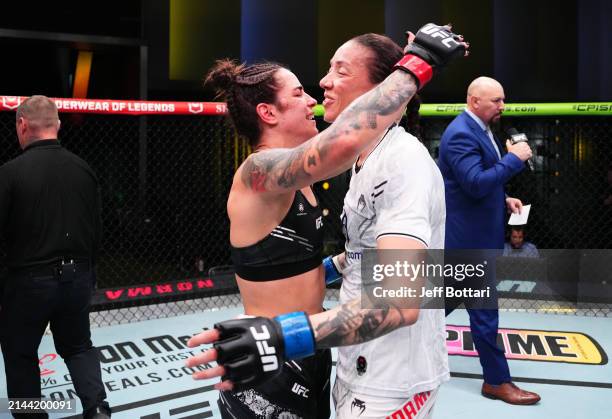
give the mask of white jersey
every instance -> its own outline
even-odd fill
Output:
[[[341,304],[360,297],[361,287],[361,253],[363,248],[376,248],[378,238],[384,235],[398,235],[412,238],[421,242],[429,249],[444,249],[445,199],[443,179],[439,170],[426,148],[413,136],[400,127],[391,128],[363,163],[358,172],[354,166],[341,217],[346,240],[345,249],[347,265],[343,272],[343,280],[340,296]],[[337,378],[352,391],[386,397],[400,397],[433,389],[449,379],[448,356],[445,342],[446,338],[444,309],[421,309],[417,323],[411,326],[400,328],[386,335],[362,344],[338,348]]]

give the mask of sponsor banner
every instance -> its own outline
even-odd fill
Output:
[[[159,302],[161,297],[165,301],[170,301],[196,298],[200,298],[233,293],[237,293],[238,289],[233,272],[229,271],[223,274],[217,274],[210,278],[188,278],[177,281],[165,281],[153,284],[147,284],[101,289],[96,290],[92,303],[94,311],[110,308],[109,305],[116,309],[118,305],[140,305],[149,303],[154,299]]]
[[[53,98],[60,112],[71,113],[115,114],[128,115],[168,114],[187,115],[225,115],[228,107],[222,102],[184,102],[150,101],[111,100],[99,99]],[[612,116],[612,102],[579,102],[577,103],[510,103],[505,105],[504,115],[516,116]],[[465,104],[456,103],[454,104],[422,104],[419,112],[421,116],[456,116],[465,109]],[[0,96],[0,111],[14,111],[27,97],[19,96]],[[315,116],[320,117],[324,115],[324,107],[320,105],[315,105]]]
[[[243,312],[241,306],[174,317],[92,329],[92,340],[99,353],[102,381],[115,418],[123,418],[220,417],[217,402],[220,393],[212,387],[219,379],[194,381],[191,374],[214,367],[215,363],[189,367],[185,366],[185,360],[206,350],[209,346],[189,348],[186,343],[190,337],[205,329],[212,328],[215,323],[237,317]],[[52,335],[43,336],[39,351],[40,380],[43,398],[53,401],[76,401],[76,412],[81,413],[81,406],[66,364],[54,349]],[[0,409],[2,398],[7,398],[4,364],[0,356]],[[66,414],[50,416],[67,418]],[[5,418],[4,412],[0,411],[0,418]],[[74,419],[81,416],[68,416]]]
[[[159,417],[172,417],[181,412],[219,417],[216,401],[219,393],[211,387],[218,380],[194,381],[191,376],[193,372],[210,368],[214,363],[191,368],[185,367],[185,358],[203,351],[206,347],[188,348],[185,341],[205,328],[211,328],[217,322],[235,317],[242,312],[241,306],[175,317],[92,329],[92,339],[100,354],[102,380],[110,403],[114,408],[113,416],[118,418]],[[605,365],[608,357],[598,343],[584,333],[536,330],[499,329],[508,358],[538,361],[571,362],[586,365]],[[82,410],[65,364],[55,351],[51,335],[44,335],[39,350],[40,377],[43,397],[52,400],[74,400],[78,403],[77,412]],[[476,356],[469,332],[469,327],[464,325],[447,325],[447,346],[450,355]],[[0,399],[6,397],[6,383],[3,362],[0,357]],[[327,302],[328,307],[334,303]]]
[[[612,102],[587,102],[585,103],[509,103],[505,105],[504,115],[513,116],[612,116]],[[422,104],[420,108],[420,116],[455,116],[462,112],[465,108],[465,104]]]
[[[505,106],[504,115],[513,116],[612,116],[612,102],[585,102],[583,103],[507,103]],[[466,105],[463,103],[452,103],[448,104],[421,104],[419,112],[421,116],[430,117],[448,117],[455,116],[464,111]],[[324,107],[321,105],[315,105],[315,115],[320,117],[324,115]]]
[[[498,332],[498,345],[504,347],[506,359],[518,360],[541,361],[578,364],[603,365],[607,364],[608,358],[601,345],[591,337],[585,334],[577,332],[536,330],[504,329],[500,328]],[[447,325],[447,346],[449,355],[456,355],[478,357],[473,341],[469,326]]]
[[[194,381],[191,374],[213,367],[209,364],[192,367],[185,367],[185,359],[203,351],[209,347],[188,348],[186,342],[190,337],[206,328],[211,328],[216,322],[234,317],[241,312],[241,308],[232,308],[217,312],[205,312],[173,318],[152,320],[143,322],[92,329],[92,339],[98,350],[101,363],[102,381],[110,403],[118,417],[128,417],[132,418],[156,414],[160,417],[171,417],[180,410],[203,414],[218,413],[216,406],[217,392],[211,387],[217,380]],[[55,401],[75,400],[78,405],[76,412],[81,413],[81,407],[73,385],[71,376],[64,362],[54,349],[52,335],[44,335],[39,350],[40,377],[43,397]],[[0,358],[0,398],[7,397],[3,364]]]
[[[224,115],[227,111],[226,104],[221,102],[178,102],[156,101],[140,101],[118,100],[61,98],[52,98],[55,102],[58,108],[59,112],[68,113],[83,113],[106,114],[131,115],[173,114],[179,115]],[[17,108],[27,97],[15,96],[0,96],[0,111],[15,111]]]

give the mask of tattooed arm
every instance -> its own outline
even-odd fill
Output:
[[[360,298],[356,299],[330,310],[310,317],[311,324],[314,330],[317,348],[329,348],[357,344],[365,342],[386,334],[398,328],[414,324],[418,316],[418,309],[413,309],[412,312],[389,304],[376,309],[362,309]]]
[[[362,289],[363,298],[357,298],[327,311],[309,316],[314,333],[317,348],[327,348],[357,344],[371,340],[404,326],[409,326],[418,320],[420,299],[417,297],[409,299],[405,297],[396,299],[390,298],[375,298],[376,301],[368,300],[370,293]],[[382,250],[379,254],[379,263],[390,265],[394,264],[398,255],[395,251],[404,250],[402,257],[413,259],[408,262],[418,264],[424,257],[425,246],[419,241],[408,238],[393,236],[386,236],[377,239],[377,249]],[[376,284],[388,290],[401,288],[413,288],[418,296],[423,285],[422,277],[414,281],[399,280],[392,278]],[[383,252],[392,249],[390,253]]]
[[[390,125],[401,117],[407,104],[417,90],[417,84],[413,75],[403,71],[395,71],[377,86],[357,99],[341,113],[333,124],[321,133],[297,147],[292,149],[275,149],[261,151],[250,155],[242,166],[240,177],[245,186],[256,192],[268,192],[279,193],[300,189],[321,180],[335,176],[350,168],[360,152],[379,138]]]
[[[434,74],[456,57],[467,55],[468,45],[462,37],[451,32],[450,26],[439,26],[432,24],[427,24],[417,32],[405,50],[406,54],[393,68],[402,70],[392,72],[384,81],[368,92],[362,95],[343,111],[328,129],[296,148],[264,151],[251,155],[241,168],[240,177],[245,186],[257,192],[272,192],[281,193],[300,189],[317,181],[337,175],[349,168],[360,152],[379,138],[387,127],[399,119],[407,104],[419,88],[428,82]]]

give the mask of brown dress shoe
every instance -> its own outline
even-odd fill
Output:
[[[513,383],[509,382],[497,386],[483,383],[481,394],[484,396],[491,399],[499,399],[509,404],[522,405],[531,405],[537,403],[541,399],[538,394],[531,392],[522,390]]]

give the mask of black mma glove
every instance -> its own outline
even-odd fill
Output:
[[[419,29],[413,42],[409,45],[405,55],[394,67],[394,69],[401,69],[414,75],[417,80],[420,89],[431,80],[433,74],[439,72],[443,66],[444,66],[454,58],[465,55],[466,47],[462,44],[459,36],[450,31],[445,27],[429,23]]]
[[[233,391],[241,391],[258,385],[280,374],[283,363],[287,360],[302,358],[314,354],[315,348],[314,334],[307,315],[302,312],[295,312],[276,317],[272,319],[261,317],[244,318],[226,321],[213,325],[220,333],[219,341],[213,345],[217,352],[217,363],[225,367],[225,374],[221,380],[230,380],[234,383]]]

